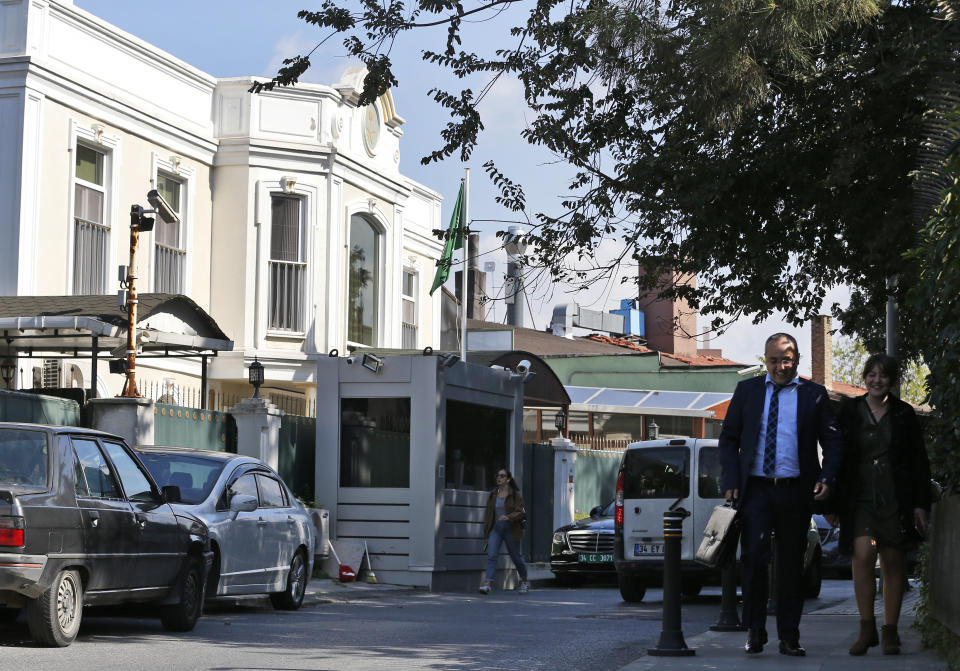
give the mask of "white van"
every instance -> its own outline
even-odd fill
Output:
[[[621,596],[627,602],[642,601],[648,586],[661,585],[663,569],[663,514],[668,510],[682,510],[691,513],[682,521],[681,560],[681,590],[685,596],[696,596],[705,584],[720,585],[720,572],[695,562],[695,554],[703,537],[703,531],[715,506],[724,502],[720,485],[721,471],[717,439],[674,438],[633,443],[626,447],[619,469],[615,497],[615,536],[614,559]],[[806,598],[814,598],[819,594],[821,577],[821,554],[819,534],[812,520],[804,560],[804,590]]]

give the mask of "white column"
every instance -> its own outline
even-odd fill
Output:
[[[230,414],[235,418],[237,426],[237,448],[238,454],[255,457],[265,462],[274,470],[278,470],[278,453],[279,435],[282,411],[265,398],[247,398],[237,404],[230,410]]]
[[[121,436],[130,445],[154,445],[154,401],[146,398],[118,397],[115,398],[92,399],[88,402],[92,412],[92,428]]]
[[[554,449],[555,460],[554,465],[554,529],[574,522],[575,467],[577,455],[576,445],[567,438],[554,438],[550,441]]]

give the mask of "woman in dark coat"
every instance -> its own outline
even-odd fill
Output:
[[[505,543],[518,572],[521,582],[518,590],[523,593],[529,592],[529,583],[527,579],[527,568],[522,557],[520,546],[524,531],[523,522],[525,518],[524,502],[518,486],[511,473],[504,468],[499,468],[496,475],[497,487],[490,492],[486,507],[484,524],[487,558],[485,579],[478,590],[484,594],[489,594],[494,578],[501,545]]]
[[[903,595],[905,552],[915,546],[926,531],[931,503],[930,470],[920,426],[913,408],[892,394],[890,389],[898,380],[899,370],[896,360],[885,354],[873,354],[866,362],[862,373],[867,395],[845,401],[838,418],[845,445],[844,458],[838,483],[837,510],[839,514],[841,551],[852,556],[853,583],[861,620],[859,637],[849,651],[853,655],[860,655],[879,643],[874,614],[876,583],[873,571],[878,553],[883,577],[884,623],[882,627],[882,650],[884,654],[899,654],[897,627]]]

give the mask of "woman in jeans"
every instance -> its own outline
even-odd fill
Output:
[[[479,589],[479,593],[488,594],[495,576],[497,562],[501,543],[505,543],[520,577],[519,592],[524,593],[529,592],[529,583],[527,579],[527,567],[523,560],[519,545],[524,534],[523,522],[525,515],[524,502],[517,485],[511,473],[504,468],[500,468],[496,475],[497,487],[490,492],[486,507],[484,526],[484,536],[486,540],[487,563],[485,579]]]

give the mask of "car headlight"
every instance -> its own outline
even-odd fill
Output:
[[[557,545],[566,546],[566,534],[563,532],[556,532],[553,536],[553,544]]]

